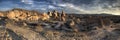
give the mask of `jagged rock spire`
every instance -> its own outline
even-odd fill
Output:
[[[51,16],[53,16],[52,12],[48,11],[48,15]]]
[[[64,16],[65,18],[66,15],[64,11],[63,10],[61,16]]]
[[[44,20],[48,20],[50,17],[48,14],[44,12],[40,17],[40,19]]]
[[[64,11],[62,11],[61,16],[62,21],[65,21],[66,19],[66,17],[65,19],[66,15]]]
[[[58,13],[55,9],[53,12],[53,15],[55,19],[58,18]]]
[[[1,11],[0,13],[0,17],[4,17],[4,15]]]

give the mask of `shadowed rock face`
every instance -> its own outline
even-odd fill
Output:
[[[94,14],[89,15],[91,14],[65,14],[65,12],[59,12],[55,11],[46,13],[42,13],[34,11],[27,10],[21,9],[13,9],[13,10],[2,12],[0,12],[0,40],[8,39],[11,40],[119,40],[120,36],[119,32],[120,30],[120,24],[119,20],[120,16],[118,15],[110,15],[98,14],[100,15]]]

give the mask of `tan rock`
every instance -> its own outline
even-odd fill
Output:
[[[65,19],[66,15],[64,11],[62,11],[61,17],[63,22],[64,21],[67,19]]]
[[[62,21],[66,21],[65,17],[61,17],[62,19]]]
[[[16,17],[18,17],[22,14],[21,11],[16,10],[14,11],[13,11]]]
[[[29,15],[30,17],[29,19],[33,20],[34,17],[34,20],[37,20],[37,18],[33,16],[31,18],[31,14],[32,15],[35,13],[32,14],[31,12],[27,11],[23,10],[25,11],[19,10],[11,10],[13,11],[9,11],[9,14],[8,12],[7,16],[9,19],[20,20],[26,20]]]
[[[57,18],[58,18],[58,12],[56,11],[54,11],[53,14],[54,17]]]
[[[18,21],[21,20],[31,20],[32,21],[41,19],[44,20],[48,20],[50,18],[48,14],[44,13],[41,15],[40,15],[36,12],[28,11],[24,10],[20,10],[16,9],[18,10],[12,10],[7,13],[7,16],[9,19],[13,19]]]
[[[24,13],[20,15],[19,18],[19,19],[24,20],[26,20],[27,16],[27,15],[28,14]]]
[[[14,12],[9,12],[7,15],[8,18],[10,19],[14,19],[16,15],[15,14]]]
[[[3,17],[5,15],[1,12],[0,11],[0,16]]]
[[[64,11],[63,10],[61,16],[65,17],[66,15]]]
[[[51,16],[52,16],[52,12],[48,12],[48,15]]]
[[[50,18],[48,14],[44,13],[43,13],[40,18],[43,20],[48,20]]]
[[[70,24],[70,26],[73,30],[74,32],[78,32],[79,31],[76,26],[74,21],[72,20]]]
[[[76,20],[80,22],[81,21],[79,17],[78,19]]]
[[[21,15],[18,19],[22,20],[26,20],[26,17],[22,16]]]
[[[35,15],[37,16],[32,16],[28,17],[28,20],[39,20],[39,16]]]
[[[15,11],[9,11],[9,14],[8,12],[7,16],[9,19],[13,19],[17,21],[19,21],[19,16],[22,14],[17,10],[13,10]]]
[[[76,23],[72,20],[70,24],[70,26],[74,26],[75,24]]]

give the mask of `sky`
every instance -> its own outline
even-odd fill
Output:
[[[71,13],[84,14],[100,14],[105,13],[109,14],[120,15],[120,0],[0,0],[0,10],[3,11],[9,10],[15,8],[20,8],[30,10],[45,11],[45,12],[51,10],[55,10],[62,11],[63,10],[67,12],[67,13]]]

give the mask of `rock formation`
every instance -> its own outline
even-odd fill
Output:
[[[4,17],[4,13],[0,12],[0,17]]]
[[[53,15],[56,20],[59,16],[57,15],[59,15],[57,11],[55,10],[54,9]]]
[[[64,11],[62,11],[61,18],[62,21],[65,21],[66,19],[66,17],[65,19],[66,15]]]
[[[45,20],[47,20],[51,17],[46,13],[44,12],[41,16],[40,14],[40,19]]]
[[[12,10],[7,13],[7,17],[10,19],[17,20],[15,21],[24,20],[32,20],[30,21],[39,20],[40,19],[45,20],[49,19],[49,16],[45,13],[41,14],[41,15],[37,13],[31,11],[27,11],[20,9],[16,9]]]
[[[52,12],[49,11],[48,14],[50,17],[53,16]]]
[[[31,16],[27,18],[29,19],[27,20],[31,20],[35,21],[39,20],[39,16]]]
[[[112,15],[107,15],[107,16],[92,14],[93,15],[83,14],[65,14],[65,12],[64,11],[60,12],[55,11],[46,13],[45,12],[43,13],[38,12],[31,10],[15,9],[7,11],[3,12],[0,12],[0,40],[119,40],[120,36],[120,16]],[[6,32],[3,31],[7,30],[6,31]]]

